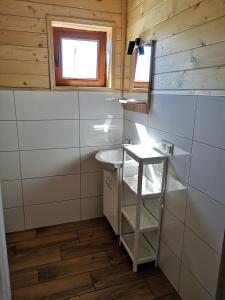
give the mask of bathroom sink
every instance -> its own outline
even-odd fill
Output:
[[[102,150],[96,153],[95,157],[97,161],[98,161],[102,168],[108,170],[108,171],[112,171],[118,168],[122,167],[123,159],[123,152],[122,148],[116,148],[118,149]]]

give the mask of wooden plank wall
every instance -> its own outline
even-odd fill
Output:
[[[127,17],[127,41],[139,36],[144,40],[154,39],[157,40],[156,47],[156,52],[153,89],[157,91],[168,90],[225,90],[225,0],[128,0]],[[125,64],[124,87],[128,91],[131,87],[130,76],[130,58],[126,55]]]
[[[111,1],[105,0],[25,0],[0,0],[0,87],[15,88],[25,88],[46,89],[50,89],[49,72],[49,67],[47,41],[46,16],[51,15],[69,17],[83,19],[90,19],[102,21],[113,21],[116,25],[116,43],[115,48],[116,56],[114,68],[115,74],[115,88],[120,90],[122,81],[122,37],[122,9],[124,0],[115,0]]]

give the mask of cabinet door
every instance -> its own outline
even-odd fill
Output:
[[[103,212],[106,217],[111,225],[115,233],[118,234],[119,232],[118,228],[119,224],[118,217],[119,219],[118,208],[118,185],[119,187],[118,180],[118,174],[116,169],[114,172],[110,172],[105,170],[104,173],[103,197]]]

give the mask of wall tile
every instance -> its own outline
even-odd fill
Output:
[[[1,182],[2,191],[3,207],[5,208],[9,208],[14,207],[23,206],[22,190],[21,181],[22,180],[14,180],[10,181],[5,181]]]
[[[225,224],[225,206],[222,205],[210,198],[206,195],[195,189],[190,187],[188,194],[187,208],[186,219],[186,224],[209,245],[213,248],[221,255],[223,240]]]
[[[161,269],[173,286],[177,291],[178,289],[179,272],[180,266],[180,262],[177,257],[173,254],[166,244],[162,241],[160,243],[159,263],[159,265]]]
[[[150,110],[149,119],[149,126],[158,129],[164,130],[168,132],[173,133],[180,136],[188,138],[192,138],[193,134],[194,122],[196,102],[197,97],[195,96],[166,95],[152,95],[152,105]]]
[[[123,110],[122,105],[117,101],[111,99],[117,99],[121,98],[121,94],[120,93],[116,93],[94,92],[79,92],[80,114],[80,118],[83,119],[98,119],[119,118],[123,118]]]
[[[214,297],[216,293],[217,283],[220,261],[220,256],[216,254],[216,252],[210,248],[195,235],[194,233],[187,229],[185,229],[183,251],[183,257],[182,259],[183,263],[188,270],[191,271],[207,291]]]
[[[80,220],[80,199],[76,200],[66,201],[61,202],[46,204],[27,206],[24,207],[26,228],[28,229],[35,228],[52,225],[78,221]]]
[[[136,112],[125,110],[124,109],[123,118],[126,120],[140,124],[145,125],[143,126],[148,126],[148,115],[146,114]]]
[[[102,195],[103,184],[102,181],[102,172],[97,172],[99,173],[87,173],[81,174],[81,197],[83,198],[95,196]]]
[[[185,217],[186,202],[187,194],[187,186],[182,182],[172,175],[168,173],[167,175],[166,192],[165,190],[164,206],[174,214],[180,221],[184,223]]]
[[[39,204],[44,203],[54,202],[66,200],[76,199],[80,197],[80,174],[75,175],[68,175],[64,176],[48,177],[31,179],[27,179],[23,180],[23,191],[24,201],[25,205]]]
[[[123,143],[128,143],[128,140],[131,140],[133,144],[139,144],[141,143],[150,144],[151,142],[150,138],[148,134],[148,128],[145,126],[141,124],[137,123],[124,119],[123,124]]]
[[[217,148],[214,148],[210,146],[195,142],[193,145],[193,150],[191,163],[190,178],[190,184],[220,202],[225,205],[225,187],[224,183],[225,173],[225,151]]]
[[[21,177],[20,172],[19,153],[20,152],[0,152],[0,180],[7,180],[18,179]]]
[[[123,121],[122,119],[117,119],[107,118],[109,119],[99,120],[81,120],[80,125],[80,131],[81,147],[90,146],[113,145],[118,145],[122,143]]]
[[[80,156],[78,148],[70,148],[66,149],[61,149],[41,150],[25,151],[21,151],[21,160],[22,178],[29,178],[49,176],[60,175],[64,175],[75,174],[80,172]]]
[[[15,114],[14,99],[13,91],[0,91],[0,120],[15,120],[16,118]]]
[[[183,300],[213,300],[213,297],[208,294],[208,293],[199,283],[189,271],[182,265],[181,267],[180,282],[179,292]]]
[[[5,227],[6,232],[12,232],[21,231],[25,230],[24,221],[24,214],[23,207],[15,207],[17,208],[12,208],[4,209],[4,213]]]
[[[164,207],[163,215],[161,237],[162,239],[169,247],[178,258],[181,258],[184,228],[184,224],[182,223],[175,217],[165,208]]]
[[[198,104],[197,106],[196,117],[194,135],[194,139],[201,142],[225,149],[225,137],[224,139],[225,133],[225,97],[218,97],[200,96],[198,99]]]
[[[103,215],[103,204],[102,197],[90,197],[88,198],[82,198],[81,200],[81,204],[82,220],[90,219],[95,218],[102,217]]]
[[[184,138],[179,137],[172,134],[167,133],[160,131],[162,130],[157,130],[150,127],[149,129],[149,133],[152,143],[156,143],[156,147],[158,147],[157,144],[162,142],[162,140],[166,140],[168,142],[173,144],[174,146],[174,150],[173,155],[168,157],[168,171],[175,176],[185,182],[188,182],[189,175],[190,161],[192,143],[191,140]]]
[[[79,147],[79,120],[53,120],[49,121],[18,121],[18,127],[20,147],[21,150],[46,149],[56,148],[60,148]]]
[[[18,146],[17,131],[16,122],[14,121],[0,121],[0,151],[14,151],[18,150]]]
[[[15,91],[15,101],[16,105],[17,117],[20,120],[37,120],[60,119],[79,119],[78,94],[77,92],[63,92],[41,91]]]

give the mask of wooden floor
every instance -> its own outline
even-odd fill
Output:
[[[160,270],[151,265],[142,266],[137,273],[132,273],[132,266],[128,256],[124,250],[118,247],[118,243],[108,224],[104,218],[86,221],[59,225],[21,232],[8,234],[7,239],[13,299],[18,300],[48,300],[62,300],[66,299],[75,300],[108,300],[112,299],[137,300],[153,299],[166,300],[176,300],[180,299],[176,294],[172,287]]]

